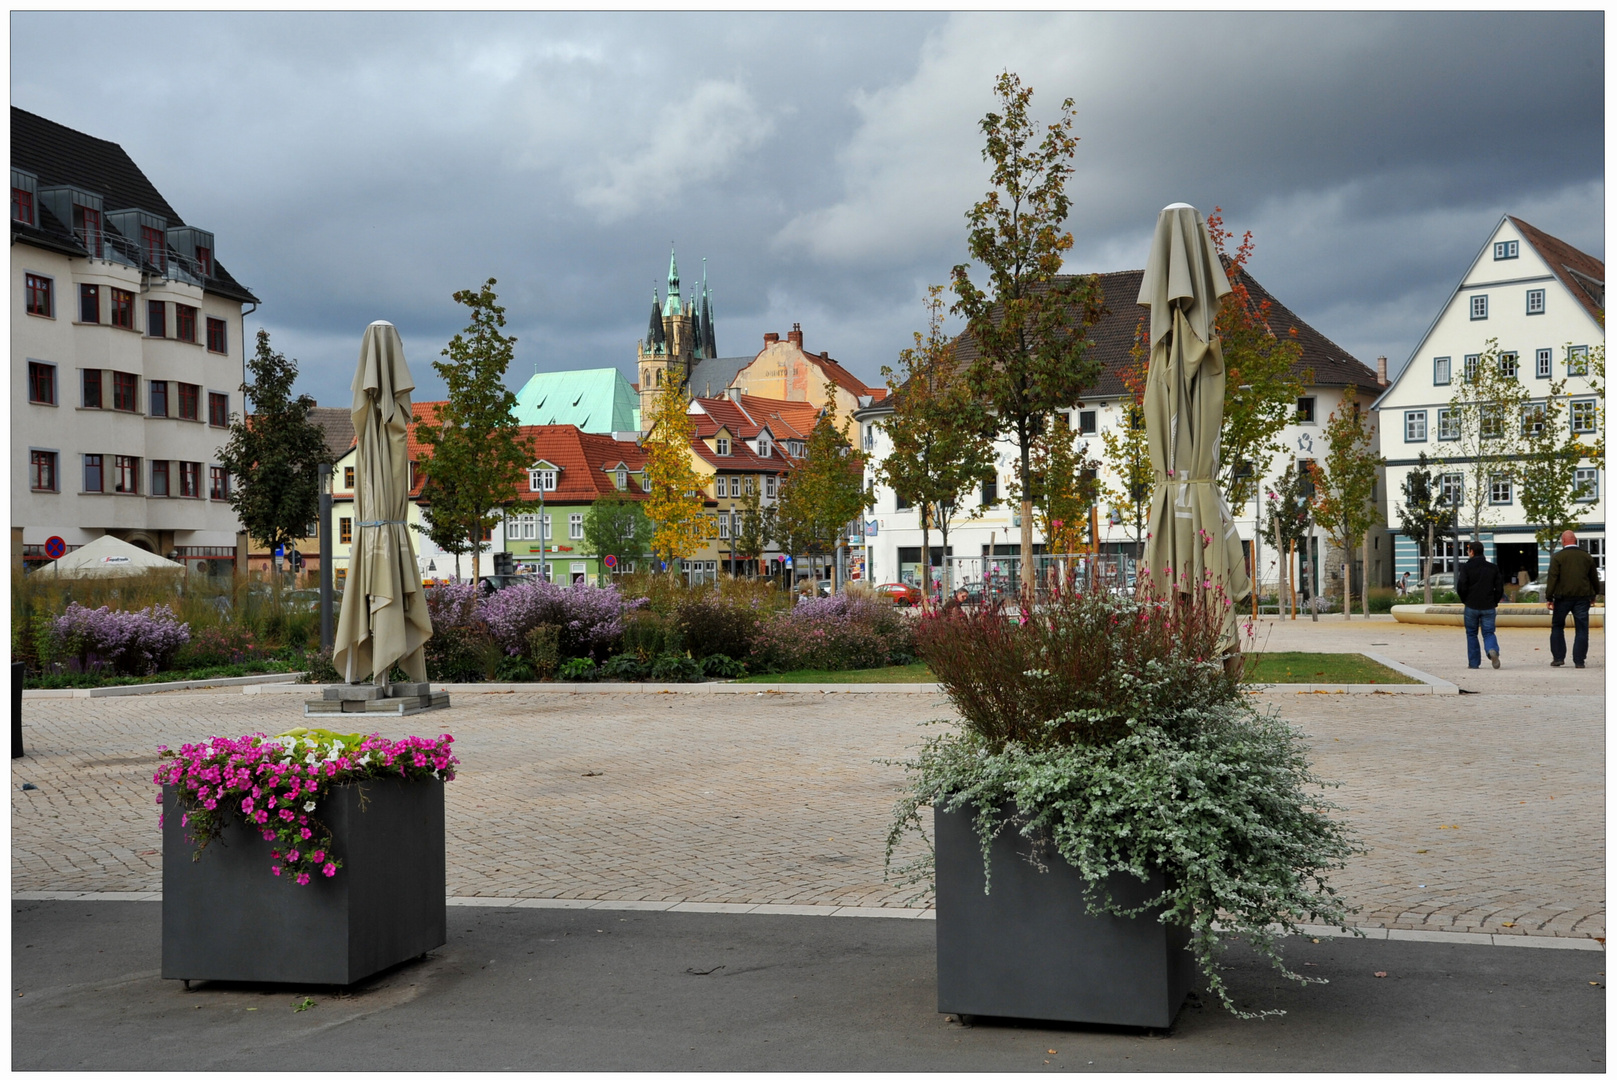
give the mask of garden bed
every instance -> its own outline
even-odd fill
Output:
[[[1262,684],[1414,684],[1420,681],[1357,653],[1273,652],[1249,655],[1243,681]]]
[[[854,670],[802,670],[772,674],[753,675],[733,680],[738,683],[761,683],[784,684],[811,683],[927,683],[936,681],[936,676],[925,663],[918,662],[913,664]]]

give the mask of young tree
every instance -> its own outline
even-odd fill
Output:
[[[1378,470],[1385,465],[1385,459],[1373,450],[1373,437],[1367,417],[1357,400],[1356,388],[1350,385],[1345,389],[1341,406],[1329,416],[1326,427],[1327,448],[1323,466],[1315,465],[1316,489],[1314,503],[1316,518],[1344,553],[1343,575],[1344,618],[1351,618],[1351,565],[1354,549],[1364,540],[1369,529],[1382,520],[1376,495]],[[1369,616],[1369,583],[1367,575],[1363,583],[1364,615]]]
[[[417,466],[424,479],[422,494],[424,526],[415,526],[448,553],[472,555],[474,580],[480,576],[480,555],[485,536],[500,522],[501,510],[515,501],[519,480],[532,462],[529,441],[519,438],[519,424],[513,412],[517,400],[503,381],[511,361],[516,338],[501,333],[507,320],[493,288],[497,280],[490,277],[480,289],[455,291],[452,299],[470,309],[470,320],[465,330],[456,334],[433,367],[446,384],[447,396],[432,423],[423,418],[415,423],[415,435],[427,452]]]
[[[621,564],[641,559],[647,550],[647,543],[652,531],[640,501],[632,498],[625,492],[614,489],[599,496],[584,513],[583,536],[585,547],[599,557],[612,556]]]
[[[1284,606],[1287,585],[1292,584],[1292,613],[1295,618],[1295,584],[1291,582],[1289,553],[1298,542],[1306,543],[1313,523],[1312,499],[1316,489],[1311,470],[1293,456],[1267,496],[1267,531],[1274,535],[1281,575],[1279,601]]]
[[[873,498],[863,480],[864,456],[850,444],[838,419],[833,383],[826,384],[827,403],[808,438],[806,459],[798,464],[782,489],[776,518],[795,544],[801,545],[813,556],[822,553],[833,553],[840,542],[844,527],[873,505]]]
[[[1230,506],[1237,507],[1250,501],[1279,448],[1278,435],[1295,419],[1297,400],[1313,377],[1312,371],[1298,368],[1303,349],[1293,326],[1283,336],[1275,333],[1269,322],[1272,300],[1254,298],[1244,271],[1254,249],[1251,231],[1246,231],[1233,255],[1226,250],[1225,242],[1235,234],[1223,228],[1221,207],[1207,217],[1207,226],[1228,274],[1231,290],[1223,299],[1215,322],[1227,374],[1217,482]]]
[[[1455,527],[1456,505],[1441,498],[1424,450],[1419,456],[1417,467],[1406,474],[1402,489],[1403,498],[1397,509],[1400,531],[1415,539],[1424,571],[1426,602],[1431,603],[1433,542],[1437,536],[1446,536]]]
[[[984,160],[993,162],[992,189],[968,213],[968,252],[987,271],[987,291],[973,284],[968,263],[953,268],[954,311],[967,319],[966,333],[977,351],[968,374],[995,434],[1009,434],[1019,451],[1018,476],[1024,496],[1021,509],[1021,573],[1024,587],[1032,583],[1033,511],[1028,499],[1032,446],[1050,414],[1072,407],[1097,377],[1100,363],[1088,355],[1086,328],[1099,317],[1103,297],[1095,275],[1059,277],[1064,253],[1073,246],[1072,235],[1062,229],[1070,208],[1065,186],[1078,138],[1072,134],[1073,100],[1063,100],[1058,121],[1047,126],[1037,146],[1032,145],[1039,132],[1027,114],[1033,92],[1007,71],[995,83],[1001,111],[988,113],[979,124],[985,136]]]
[[[319,466],[332,460],[320,430],[307,419],[316,402],[307,395],[290,395],[297,375],[297,362],[271,350],[269,333],[261,329],[257,335],[257,349],[247,366],[252,381],[241,386],[252,410],[249,416],[232,416],[227,445],[218,449],[219,461],[236,480],[229,493],[230,504],[251,538],[270,549],[303,535],[309,523],[317,519],[320,493]]]
[[[1522,408],[1520,433],[1521,451],[1516,458],[1515,472],[1519,482],[1517,495],[1527,521],[1539,523],[1534,535],[1540,547],[1553,552],[1563,531],[1569,530],[1594,507],[1592,501],[1581,501],[1582,485],[1578,483],[1576,472],[1593,452],[1593,446],[1571,430],[1564,380],[1551,382],[1545,402],[1531,402]]]
[[[685,558],[700,548],[709,536],[703,478],[694,468],[691,441],[695,432],[684,391],[684,378],[677,365],[670,366],[666,383],[652,399],[647,432],[642,444],[647,456],[644,467],[649,495],[643,510],[651,525],[650,549],[671,573],[677,560]]]
[[[1520,381],[1513,356],[1500,352],[1496,339],[1489,339],[1482,354],[1467,358],[1450,400],[1448,422],[1458,437],[1454,442],[1454,454],[1444,462],[1460,473],[1460,525],[1469,525],[1473,539],[1480,540],[1483,528],[1493,520],[1492,486],[1495,481],[1510,482],[1517,476],[1516,459],[1522,450],[1518,418],[1531,399],[1528,391]]]
[[[942,286],[928,286],[928,330],[914,333],[914,346],[901,351],[898,370],[882,367],[894,411],[882,424],[892,447],[878,471],[884,483],[893,488],[898,497],[919,507],[922,527],[922,593],[930,600],[930,531],[934,524],[942,530],[945,554],[951,522],[981,515],[980,505],[960,512],[965,496],[993,467],[993,446],[982,432],[971,386],[956,365],[954,344],[943,331]]]
[[[748,561],[754,568],[766,549],[773,522],[773,507],[763,509],[759,490],[749,490],[743,500],[743,507],[733,539],[733,552],[735,559]],[[757,477],[760,484],[763,477]]]
[[[1104,487],[1103,496],[1111,505],[1116,521],[1124,526],[1126,535],[1131,529],[1137,557],[1144,539],[1154,478],[1150,457],[1143,405],[1144,390],[1149,364],[1146,322],[1142,319],[1137,326],[1128,364],[1119,373],[1128,395],[1120,404],[1120,424],[1102,429],[1103,457],[1113,483]]]
[[[1097,494],[1096,470],[1099,464],[1079,452],[1069,423],[1063,414],[1052,414],[1033,446],[1030,499],[1039,528],[1045,535],[1048,550],[1071,554],[1084,547],[1091,507],[1095,505]],[[1013,478],[1012,495],[1020,500],[1023,494]]]

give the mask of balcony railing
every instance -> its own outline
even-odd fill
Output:
[[[160,263],[153,263],[143,243],[101,228],[91,230],[73,229],[73,238],[93,256],[137,268],[166,280],[180,281],[199,286],[204,285],[208,277],[199,261],[166,248],[159,256]]]

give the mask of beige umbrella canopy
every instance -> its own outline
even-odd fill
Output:
[[[1206,583],[1222,592],[1224,627],[1220,645],[1227,651],[1238,647],[1234,603],[1250,596],[1251,587],[1233,517],[1215,482],[1227,374],[1214,324],[1220,300],[1231,289],[1202,216],[1190,205],[1177,202],[1159,214],[1138,302],[1150,308],[1150,360],[1144,398],[1148,444],[1154,475],[1149,535],[1145,551],[1146,568],[1159,595],[1197,593]]]
[[[423,645],[433,635],[407,519],[409,484],[407,426],[412,418],[410,393],[414,388],[396,327],[380,320],[366,328],[353,387],[352,420],[357,439],[354,535],[334,646],[333,664],[349,684],[370,677],[382,685],[396,662],[413,682],[427,682]]]

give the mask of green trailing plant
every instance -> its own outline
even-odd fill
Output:
[[[633,654],[625,653],[611,657],[601,667],[600,674],[603,679],[615,681],[644,681],[649,673],[650,667]]]
[[[887,837],[888,872],[931,888],[932,850],[895,865],[895,856],[911,832],[925,838],[922,809],[972,811],[985,865],[985,888],[993,887],[989,853],[995,836],[1009,828],[1042,842],[1077,869],[1087,884],[1089,911],[1127,917],[1152,917],[1189,928],[1192,951],[1223,1006],[1244,1018],[1264,1014],[1239,1009],[1219,973],[1220,935],[1239,935],[1290,980],[1320,981],[1285,968],[1277,938],[1312,923],[1346,928],[1351,910],[1328,883],[1328,875],[1363,850],[1320,791],[1330,785],[1312,773],[1304,735],[1271,712],[1256,711],[1218,655],[1217,644],[1222,598],[1213,590],[1189,603],[1157,603],[1096,591],[1059,597],[1022,620],[992,613],[924,618],[918,646],[961,718],[949,733],[926,739],[916,759],[901,762],[910,776]],[[1113,873],[1148,880],[1154,870],[1163,873],[1164,891],[1138,908],[1122,907],[1103,887]]]
[[[746,674],[746,665],[728,655],[708,655],[701,663],[701,669],[704,675],[710,678],[732,679],[740,677]]]
[[[596,665],[592,659],[587,657],[576,657],[565,662],[558,668],[557,677],[563,681],[580,681],[591,682],[596,681],[599,673]]]
[[[650,667],[649,679],[654,682],[692,682],[701,681],[703,677],[701,664],[689,657],[670,653],[658,657]]]

